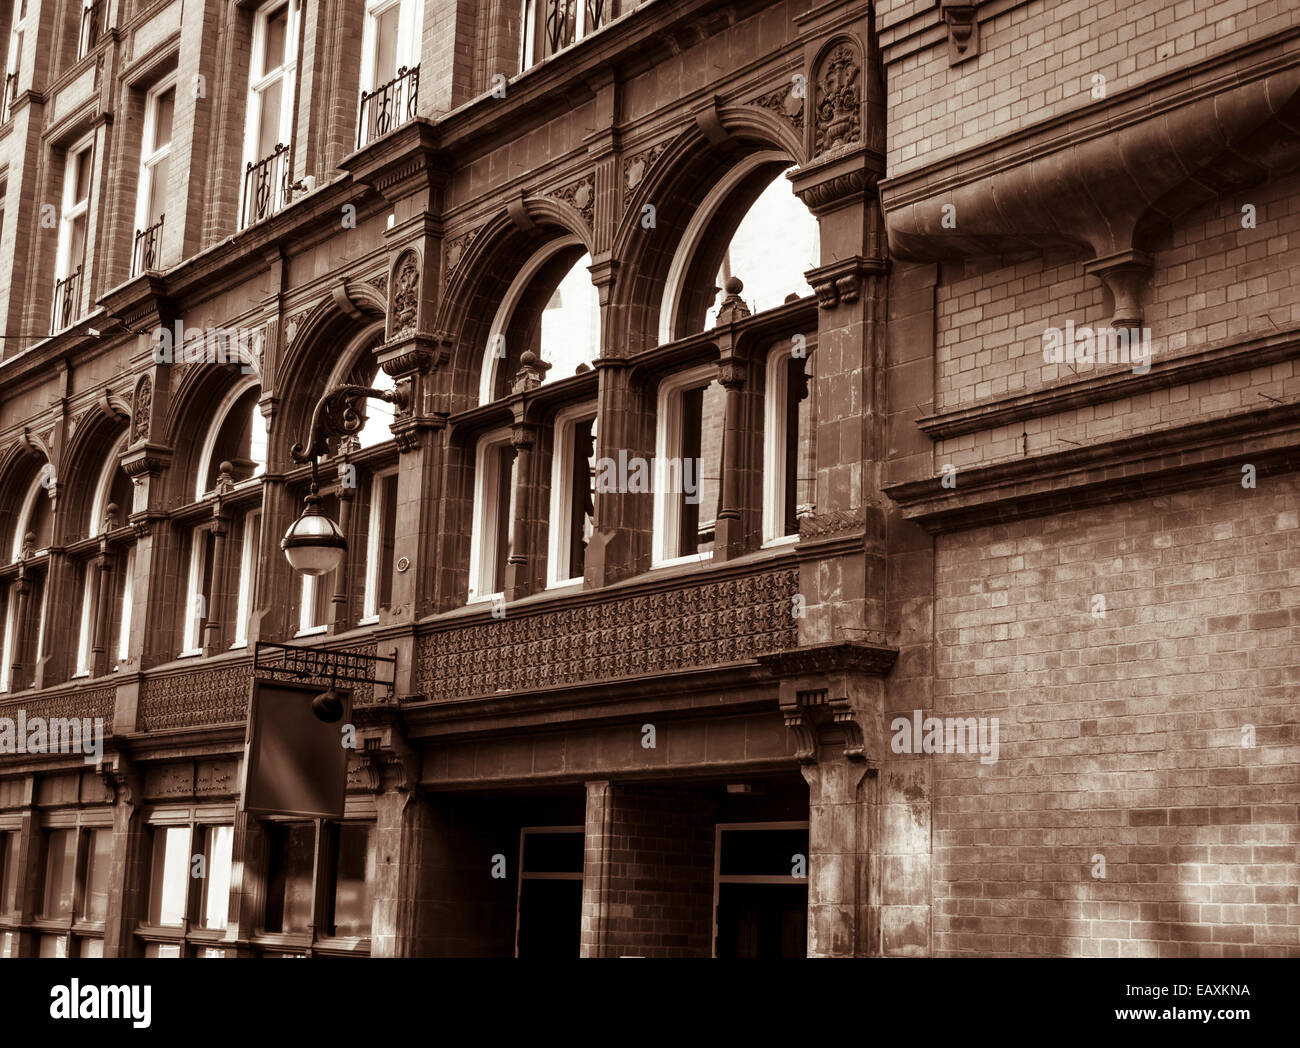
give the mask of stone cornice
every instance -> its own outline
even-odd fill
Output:
[[[852,641],[804,646],[759,657],[757,661],[778,678],[857,671],[880,675],[887,673],[892,667],[898,656],[898,649],[881,642],[868,642]]]
[[[1144,375],[1127,370],[1074,380],[1053,387],[918,419],[916,425],[934,440],[945,439],[1094,405],[1125,399],[1158,389],[1170,388],[1265,366],[1300,357],[1300,327],[1224,347],[1215,346],[1170,359],[1152,361],[1150,371]]]
[[[934,534],[1066,511],[1092,505],[1136,499],[1241,480],[1243,466],[1254,465],[1257,476],[1300,469],[1300,404],[1289,403],[1138,435],[1133,435],[1090,446],[959,470],[954,488],[942,488],[940,476],[885,486],[882,492],[903,507],[903,516]]]

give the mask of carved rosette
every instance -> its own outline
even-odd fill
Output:
[[[860,51],[854,42],[840,41],[821,60],[815,79],[816,92],[813,155],[818,155],[860,143],[863,139],[862,116],[862,84],[863,68]]]
[[[415,331],[418,324],[420,280],[418,256],[414,251],[407,251],[399,258],[395,267],[389,315],[390,321],[390,337],[396,337]]]

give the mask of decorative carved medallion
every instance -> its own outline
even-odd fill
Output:
[[[131,442],[135,443],[146,440],[149,434],[150,417],[152,397],[152,388],[150,376],[146,375],[141,377],[136,389],[132,414]]]
[[[416,330],[418,315],[419,289],[419,268],[416,253],[407,251],[400,259],[397,266],[392,299],[391,333],[394,337]]]
[[[752,100],[750,104],[767,109],[788,122],[798,131],[803,131],[803,115],[804,105],[803,98],[795,95],[793,82]]]
[[[862,142],[861,101],[861,84],[862,70],[857,47],[846,41],[835,46],[824,59],[816,79],[816,101],[814,155]]]
[[[553,198],[565,201],[581,213],[590,225],[594,206],[594,176],[589,174],[583,178],[548,194]]]
[[[668,143],[664,142],[632,156],[624,163],[624,207],[628,206],[636,190],[643,182],[655,163],[667,148]]]
[[[446,242],[444,259],[443,278],[445,283],[462,260],[480,230],[474,229],[458,236]]]

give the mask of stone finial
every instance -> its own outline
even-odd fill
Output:
[[[733,276],[726,279],[724,286],[725,296],[720,306],[716,326],[720,326],[740,320],[751,315],[751,311],[741,298],[740,293],[743,289],[743,282],[738,278]]]
[[[102,526],[103,532],[110,532],[118,526],[118,521],[117,516],[120,508],[116,502],[109,502],[105,508],[105,514]]]
[[[232,462],[228,460],[224,460],[219,463],[216,490],[219,493],[224,493],[234,488],[235,482],[233,474],[234,466]]]
[[[545,375],[553,365],[541,359],[533,350],[525,350],[520,356],[520,366],[513,381],[512,388],[513,393],[527,392],[540,386],[545,380]]]

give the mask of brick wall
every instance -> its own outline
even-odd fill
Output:
[[[711,953],[715,819],[712,800],[705,795],[682,790],[614,784],[604,792],[602,805],[589,802],[587,819],[588,851],[583,897],[583,955],[591,955],[599,941],[595,925],[597,908],[604,921],[603,955],[647,957],[709,957]],[[593,852],[593,837],[604,843]]]
[[[938,4],[903,0],[884,0],[876,5],[883,47],[898,50],[898,64],[891,68],[888,85],[889,137],[888,161],[891,174],[919,167],[1065,112],[1090,105],[1094,73],[1105,77],[1108,96],[1176,71],[1192,68],[1208,58],[1292,26],[1295,12],[1289,0],[1137,0],[1034,0],[1009,6],[991,19],[980,18],[980,56],[951,67],[946,34],[941,31],[912,36],[919,26],[939,23]]]
[[[1300,475],[1264,478],[1254,492],[1233,486],[1127,503],[944,536],[938,539],[934,715],[999,718],[1000,755],[993,765],[963,754],[933,756],[935,953],[1158,956],[1300,955],[1300,751],[1300,710],[1293,699],[1300,674]],[[1096,594],[1106,598],[1105,619],[1092,616]],[[1105,859],[1105,879],[1092,876],[1099,855]],[[1251,725],[1255,746],[1242,746]]]

